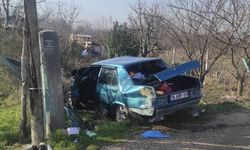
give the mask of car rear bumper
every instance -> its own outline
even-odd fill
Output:
[[[185,102],[174,105],[169,106],[159,109],[153,108],[155,107],[150,108],[146,108],[142,109],[138,108],[128,108],[129,112],[135,113],[139,115],[148,117],[155,118],[163,117],[165,115],[181,110],[188,108],[192,108],[192,107],[197,105],[200,100],[201,97],[200,97],[186,101]]]
[[[188,108],[192,108],[192,107],[197,105],[200,100],[201,97],[197,98],[181,103],[174,105],[172,105],[168,107],[159,109],[155,109],[154,117],[161,117],[168,114],[181,110]]]

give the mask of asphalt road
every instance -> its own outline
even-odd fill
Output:
[[[213,119],[206,121],[192,123],[178,122],[177,121],[178,127],[174,128],[173,126],[169,129],[168,125],[164,124],[157,124],[152,126],[152,129],[158,129],[162,131],[171,135],[171,137],[167,139],[145,139],[141,137],[140,133],[136,134],[131,140],[127,140],[113,145],[104,146],[100,149],[109,150],[250,150],[250,111],[238,111],[236,112],[227,113],[217,115],[213,117]]]

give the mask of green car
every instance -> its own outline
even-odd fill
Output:
[[[197,61],[191,61],[178,66],[174,68],[165,63],[162,59],[156,58],[148,58],[125,56],[100,61],[92,64],[88,67],[73,71],[74,83],[72,87],[72,104],[74,108],[79,109],[83,106],[85,108],[89,108],[101,110],[103,114],[107,113],[114,117],[118,121],[126,120],[131,116],[138,116],[147,118],[151,121],[157,121],[165,115],[180,110],[190,108],[195,108],[201,97],[201,85],[199,79],[184,75],[200,66]]]

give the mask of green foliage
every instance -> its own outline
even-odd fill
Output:
[[[81,51],[82,49],[83,51],[84,47],[80,45],[75,42],[74,41],[71,45],[71,48],[68,50],[62,51],[61,56],[62,67],[66,69],[67,71],[67,69],[71,70],[73,68],[77,68],[76,64],[80,63],[82,60],[81,55]]]
[[[137,56],[139,53],[139,43],[138,39],[134,36],[133,31],[129,28],[128,27],[126,23],[122,24],[120,24],[117,22],[115,22],[112,30],[109,37],[108,41],[109,53],[110,57],[122,56],[126,55]]]
[[[79,43],[73,42],[72,42],[71,46],[71,50],[73,54],[73,55],[78,56],[80,56],[81,52],[82,49],[83,51],[84,47],[83,46],[78,44]]]

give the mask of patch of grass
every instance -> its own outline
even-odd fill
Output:
[[[12,148],[16,142],[17,143],[19,139],[19,135],[18,131],[20,115],[20,105],[15,102],[11,101],[12,105],[11,107],[7,105],[6,99],[0,106],[0,145],[0,149],[12,149]],[[9,98],[7,99],[11,99],[13,98]]]
[[[224,103],[212,104],[208,104],[204,106],[207,110],[208,113],[213,114],[217,113],[232,112],[238,110],[242,110],[249,109],[243,105],[245,104],[238,103],[236,102],[222,102]],[[244,103],[246,104],[248,103]]]
[[[244,108],[249,109],[250,111],[250,101],[246,101],[248,102],[245,102],[242,104]]]
[[[84,131],[81,131],[79,135],[73,136],[69,136],[64,133],[60,130],[58,130],[51,135],[51,139],[47,142],[55,149],[73,150],[90,149],[98,149],[101,145],[114,143],[119,142],[123,140],[131,138],[134,132],[139,130],[139,127],[132,123],[128,122],[120,123],[107,120],[105,121],[101,121],[101,125],[97,126],[94,131],[98,135],[95,137],[88,137]],[[21,146],[17,144],[19,141],[19,133],[18,131],[20,115],[20,104],[17,98],[19,97],[17,92],[10,95],[3,101],[1,101],[0,106],[0,149],[14,149]],[[73,142],[76,140],[77,138],[77,142]]]
[[[82,149],[98,149],[98,147],[104,144],[108,144],[121,141],[122,140],[131,138],[131,133],[135,133],[134,132],[139,130],[139,127],[128,122],[122,123],[114,122],[110,121],[106,121],[103,125],[98,126],[94,131],[97,135],[94,137],[88,137],[85,133],[84,131],[81,131],[79,135],[71,136],[69,136],[64,133],[60,130],[59,130],[52,134],[51,139],[49,142],[53,147],[53,149],[63,149],[68,150],[75,149],[73,150]]]

